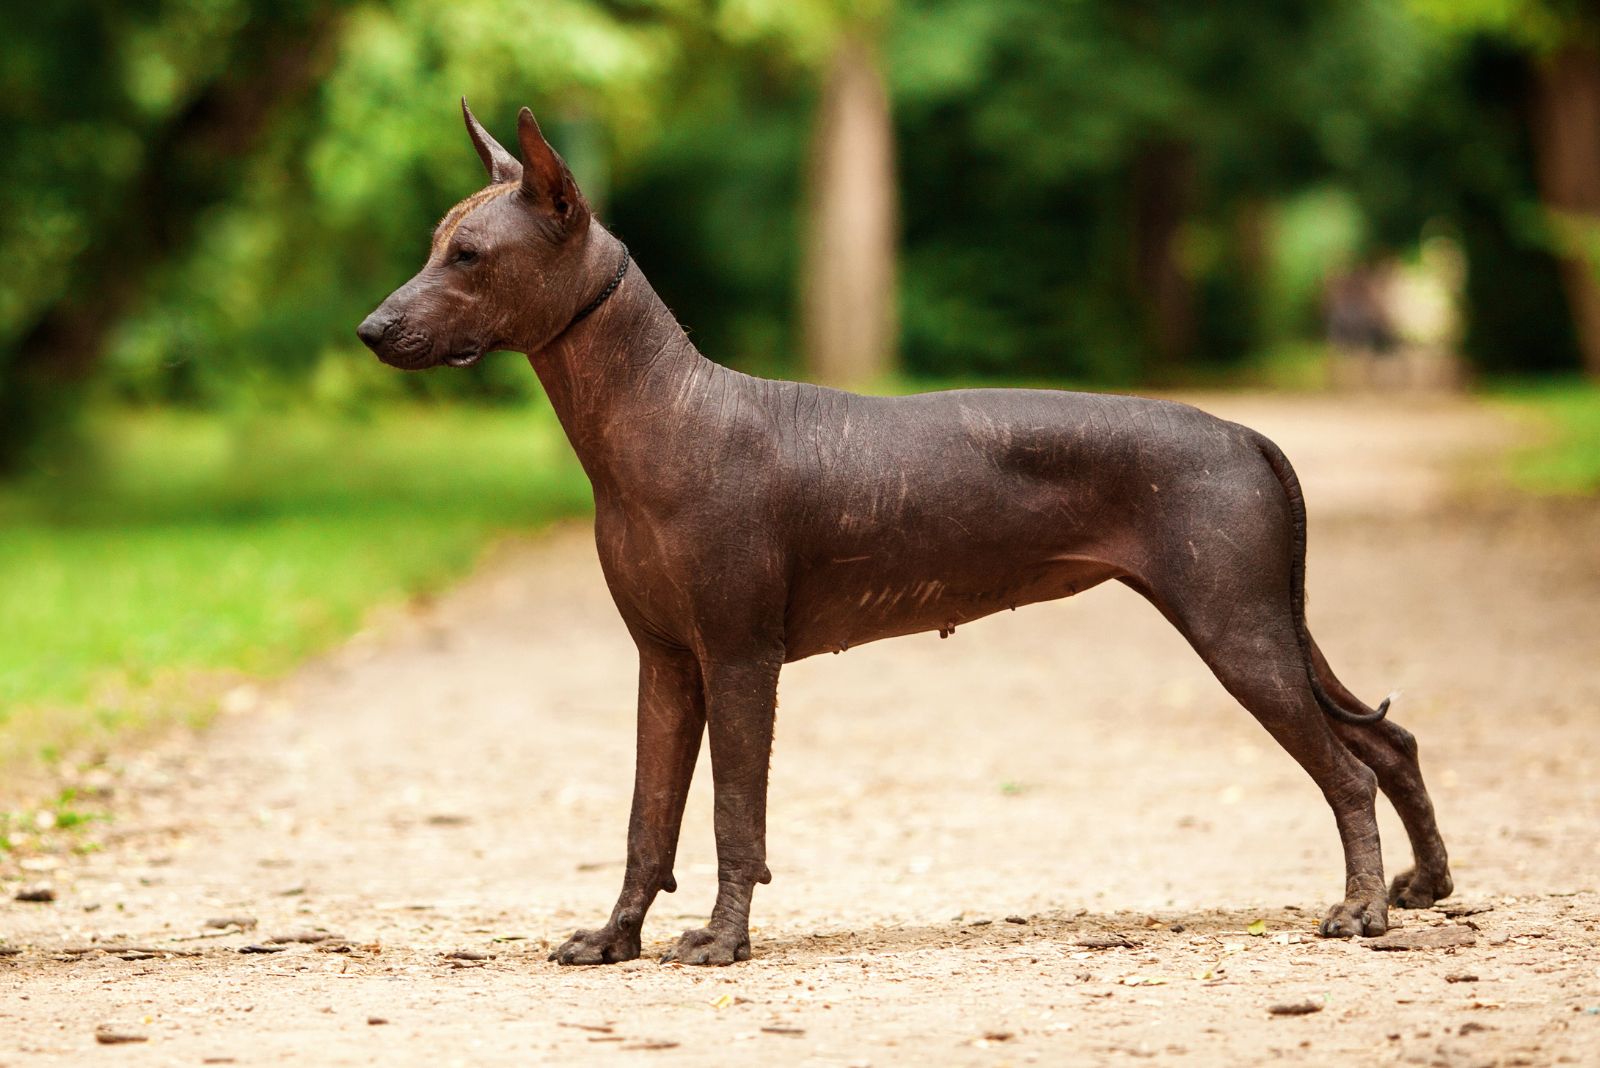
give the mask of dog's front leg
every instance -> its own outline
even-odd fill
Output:
[[[672,870],[684,807],[705,726],[704,690],[697,661],[688,651],[666,648],[641,638],[635,787],[629,824],[626,868],[621,893],[608,923],[600,929],[578,931],[549,957],[562,964],[603,964],[636,959],[641,953],[641,924],[658,891],[676,889]]]
[[[732,661],[703,661],[714,785],[714,823],[717,848],[719,889],[711,918],[706,927],[685,932],[675,947],[662,958],[664,962],[723,965],[750,958],[749,915],[754,884],[772,881],[766,862],[765,819],[778,678],[782,656]]]

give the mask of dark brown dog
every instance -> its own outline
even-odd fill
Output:
[[[1331,805],[1346,855],[1346,894],[1320,925],[1324,936],[1383,933],[1389,905],[1424,907],[1451,893],[1452,881],[1411,735],[1361,703],[1335,677],[1304,624],[1305,513],[1299,485],[1284,455],[1261,434],[1180,404],[1128,397],[996,388],[884,399],[746,376],[703,359],[613,235],[593,219],[580,190],[526,108],[519,114],[520,163],[486,133],[463,104],[467,126],[492,183],[451,210],[437,228],[426,266],[362,323],[358,334],[386,363],[406,369],[469,364],[495,348],[527,352],[595,489],[597,543],[605,577],[640,653],[637,770],[622,893],[606,926],[578,932],[551,956],[564,964],[621,962],[640,955],[642,922],[658,890],[675,890],[672,868],[687,789],[707,725],[713,765],[719,892],[708,926],[685,933],[665,959],[719,965],[749,957],[748,918],[754,884],[770,881],[763,836],[776,687],[783,663],[887,637],[953,627],[1006,608],[1070,595],[1113,578],[1142,593],[1186,637],[1224,685],[1308,772]],[[1379,786],[1393,801],[1410,836],[1416,863],[1385,892],[1374,803]]]

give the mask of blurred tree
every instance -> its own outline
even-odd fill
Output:
[[[1559,259],[1571,324],[1587,374],[1600,379],[1600,12],[1587,0],[1411,0],[1416,11],[1470,46],[1474,38],[1498,41],[1525,56],[1525,84],[1521,87],[1540,196],[1544,206],[1543,240]]]
[[[239,388],[266,395],[286,372],[344,389],[350,375],[322,370],[347,366],[352,346],[348,325],[418,262],[427,230],[442,208],[483,179],[447,102],[464,91],[489,127],[504,131],[516,106],[530,102],[589,190],[608,185],[601,216],[617,225],[662,293],[712,354],[749,365],[774,366],[794,350],[792,323],[800,228],[796,213],[804,138],[818,80],[844,27],[872,18],[873,0],[809,0],[805,3],[564,0],[532,4],[527,0],[411,0],[381,9],[358,9],[347,22],[338,61],[309,107],[256,156],[252,178],[233,202],[214,213],[199,242],[166,273],[162,300],[124,328],[112,348],[113,363],[124,379],[167,392],[178,382],[200,397]],[[376,388],[526,396],[533,378],[502,362],[489,361],[473,374],[397,377],[369,371]]]
[[[1194,347],[1196,319],[1194,280],[1190,263],[1185,262],[1181,242],[1194,205],[1195,147],[1189,141],[1173,136],[1137,148],[1131,163],[1131,210],[1133,233],[1133,283],[1148,305],[1150,341],[1157,368],[1169,370],[1182,364]]]
[[[888,98],[874,45],[864,31],[842,33],[832,60],[817,114],[809,167],[805,255],[801,282],[804,359],[811,377],[838,385],[858,385],[883,377],[894,364],[897,327],[895,313],[896,203],[893,136]]]
[[[1554,52],[1535,61],[1534,112],[1534,139],[1541,188],[1561,254],[1564,281],[1587,373],[1600,380],[1600,53],[1593,42],[1598,25],[1575,24],[1570,35]]]
[[[1341,181],[1370,162],[1367,149],[1377,130],[1400,123],[1430,87],[1434,48],[1406,13],[1378,0],[1257,0],[1220,6],[1161,1],[1038,4],[1019,0],[907,0],[899,9],[890,66],[896,97],[907,249],[904,342],[911,367],[936,374],[980,370],[1126,381],[1179,374],[1188,362],[1236,360],[1263,342],[1261,311],[1268,203],[1317,184]]]
[[[68,3],[19,7],[0,43],[0,69],[5,71],[0,137],[0,245],[5,274],[0,289],[0,470],[15,462],[23,446],[70,410],[70,397],[96,361],[108,331],[135,305],[153,268],[185,247],[198,217],[232,189],[240,164],[278,109],[293,103],[320,74],[318,43],[325,37],[339,4],[283,2],[252,13],[240,0],[155,0],[131,4]]]
[[[1275,228],[1287,205],[1345,204],[1354,236],[1340,248],[1407,249],[1428,226],[1458,235],[1470,256],[1468,347],[1486,368],[1564,367],[1577,358],[1570,305],[1595,312],[1592,274],[1574,266],[1600,260],[1590,155],[1598,154],[1587,10],[1560,0],[1245,0],[1221,7],[1155,0],[421,0],[352,4],[344,0],[67,0],[11,13],[0,61],[0,463],[63,410],[85,374],[131,397],[209,404],[254,403],[308,388],[327,400],[400,390],[525,397],[533,379],[503,360],[460,375],[392,376],[359,357],[350,326],[419,260],[437,212],[483,180],[453,113],[460,92],[504,135],[516,105],[531,103],[665,296],[712,356],[765,372],[793,371],[796,353],[859,310],[851,336],[881,336],[898,287],[901,350],[911,371],[936,375],[1060,376],[1114,383],[1188,376],[1314,326],[1316,261],[1296,266],[1297,302],[1285,312]],[[826,84],[835,62],[856,72],[870,148],[839,153]],[[862,246],[846,258],[866,269],[831,304],[821,298],[844,239]],[[825,158],[849,163],[847,178],[805,186]],[[880,47],[879,62],[840,46],[855,32]],[[825,222],[870,202],[870,222]],[[853,351],[885,359],[895,346],[870,340]],[[891,262],[897,192],[903,255]],[[893,110],[871,89],[879,63]]]
[[[517,105],[531,102],[602,203],[614,162],[622,179],[674,121],[673,109],[724,59],[737,68],[741,52],[786,68],[790,81],[823,58],[842,5],[662,0],[405,0],[346,9],[345,0],[143,0],[112,6],[84,1],[31,7],[0,42],[4,76],[0,260],[0,465],[71,408],[65,384],[105,365],[120,387],[151,398],[205,400],[270,396],[287,384],[315,380],[337,391],[348,374],[322,372],[350,353],[349,325],[416,262],[437,212],[482,179],[453,111],[455,98],[465,91],[491,126],[505,129]],[[387,388],[500,390],[491,367],[482,375],[414,378]]]

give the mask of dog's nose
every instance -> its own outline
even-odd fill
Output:
[[[386,332],[389,324],[375,312],[362,321],[357,331],[358,336],[365,345],[375,350]]]

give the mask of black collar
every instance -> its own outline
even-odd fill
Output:
[[[587,304],[577,312],[561,333],[564,333],[597,310],[619,287],[628,269],[630,261],[630,254],[625,244],[621,244],[621,259],[615,273],[606,286]]]

